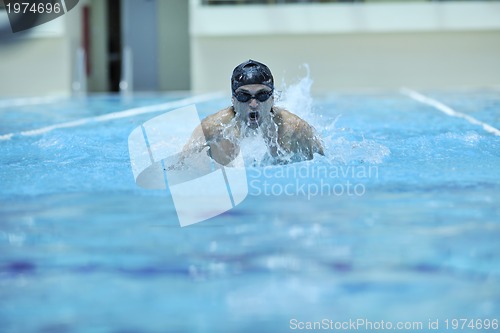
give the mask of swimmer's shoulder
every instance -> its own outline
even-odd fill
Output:
[[[212,135],[218,132],[234,118],[234,111],[232,106],[230,106],[206,117],[206,118],[202,120],[201,125],[206,136],[207,135]]]
[[[313,128],[304,120],[298,116],[283,108],[279,107],[273,107],[273,112],[275,117],[275,121],[282,129],[283,133],[290,135],[296,135],[301,133],[309,135],[313,133]]]
[[[298,116],[282,108],[274,107],[273,111],[275,114],[275,120],[280,127],[280,138],[283,145],[292,151],[303,150],[305,147],[309,158],[312,158],[312,153],[317,153],[324,155],[323,147],[321,141],[317,135],[315,129],[307,122]]]

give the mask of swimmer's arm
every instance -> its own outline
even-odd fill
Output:
[[[297,143],[299,144],[301,150],[306,154],[309,159],[313,158],[314,152],[324,156],[324,151],[323,146],[320,139],[316,134],[314,128],[304,121],[298,126],[298,130],[296,132],[298,135]]]
[[[323,145],[319,137],[318,137],[313,128],[312,133],[312,149],[313,153],[317,153],[324,156],[324,150]]]
[[[201,125],[198,125],[194,130],[188,142],[184,145],[182,150],[178,157],[173,164],[171,164],[166,167],[167,170],[173,170],[182,169],[187,166],[185,163],[188,158],[192,156],[203,151],[208,145],[206,142],[203,129]]]
[[[199,153],[207,147],[219,137],[220,128],[222,124],[227,124],[234,116],[233,112],[231,108],[226,108],[202,120],[201,124],[196,127],[191,136],[189,140],[183,148],[183,152],[188,153],[186,154]]]
[[[199,153],[204,149],[209,146],[208,145],[205,138],[205,132],[203,129],[202,124],[201,124],[196,127],[187,143],[184,146],[181,154],[184,155],[189,155],[195,153]]]

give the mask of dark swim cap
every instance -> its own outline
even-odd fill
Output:
[[[274,80],[272,74],[270,70],[266,65],[253,60],[249,60],[237,66],[233,71],[231,81],[231,85],[233,93],[240,87],[245,85],[254,84],[262,84],[267,86],[272,89],[274,89]]]

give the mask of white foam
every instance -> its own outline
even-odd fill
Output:
[[[389,148],[372,140],[363,138],[361,141],[350,141],[344,137],[340,137],[335,139],[330,138],[326,140],[329,151],[329,158],[332,162],[335,161],[348,164],[354,161],[360,161],[373,164],[381,164],[386,157],[391,153]]]
[[[267,145],[260,132],[261,131],[256,131],[255,135],[251,134],[246,136],[241,139],[240,144],[240,149],[244,159],[246,165],[259,165],[263,162],[268,151]]]
[[[311,89],[313,82],[310,76],[309,66],[305,63],[304,66],[307,72],[306,76],[299,80],[298,82],[287,87],[285,82],[283,84],[284,88],[282,94],[276,102],[277,105],[297,115],[308,122],[311,115],[313,107],[313,99],[311,93]]]

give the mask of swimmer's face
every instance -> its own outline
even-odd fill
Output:
[[[239,87],[233,94],[232,100],[237,120],[238,120],[244,123],[249,127],[254,129],[260,126],[264,123],[271,121],[271,111],[274,101],[272,89],[265,85],[259,84],[252,84]]]

